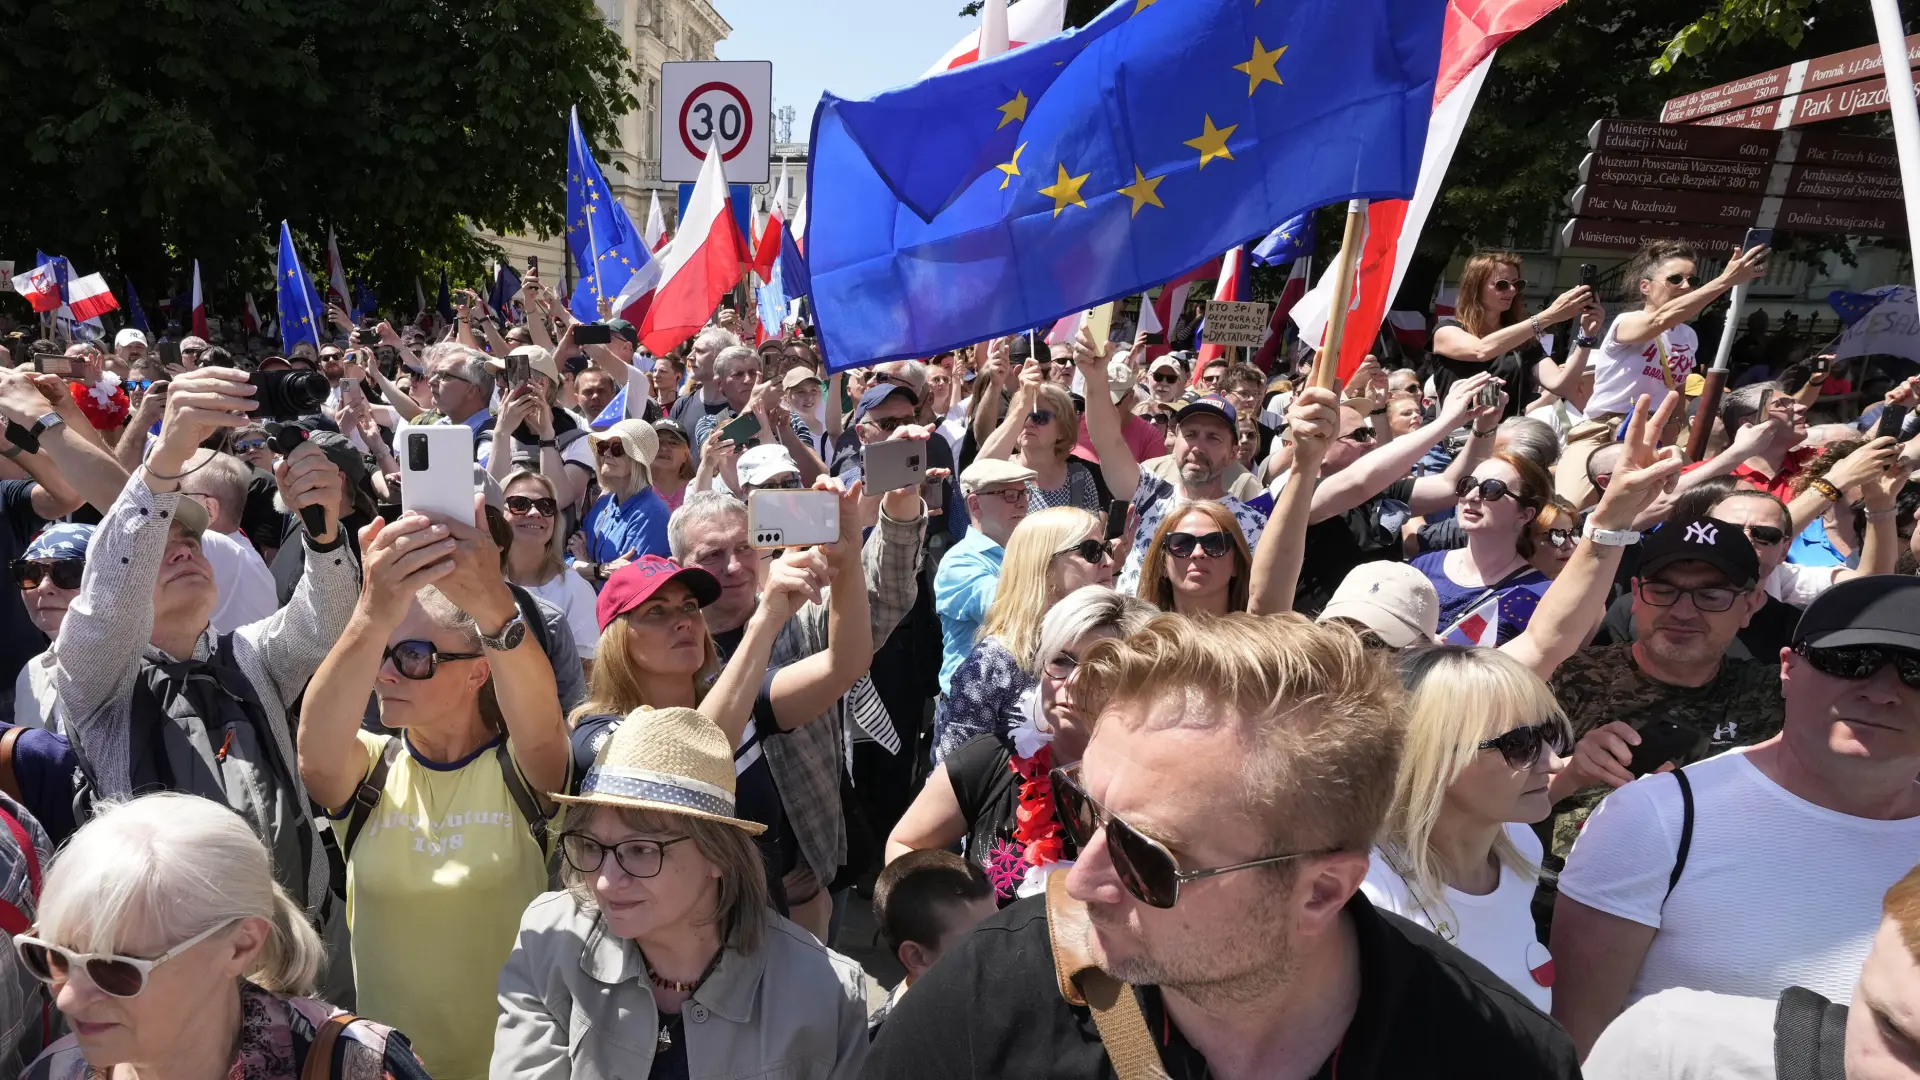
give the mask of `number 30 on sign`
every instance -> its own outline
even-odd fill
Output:
[[[743,184],[769,182],[769,133],[771,126],[771,62],[762,61],[698,61],[665,63],[662,72],[661,179],[670,182],[695,182],[710,145],[721,154],[728,182]]]

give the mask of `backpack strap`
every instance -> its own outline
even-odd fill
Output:
[[[339,1074],[340,1039],[346,1028],[360,1018],[351,1014],[341,1013],[329,1019],[317,1029],[302,1066],[299,1080],[334,1080]]]
[[[1831,1002],[1819,994],[1798,986],[1790,986],[1779,996],[1774,1026],[1774,1059],[1778,1080],[1845,1080],[1844,1057],[1848,1007]]]
[[[1672,774],[1678,783],[1682,800],[1683,816],[1681,833],[1671,874],[1663,902],[1669,897],[1680,879],[1689,854],[1694,829],[1695,813],[1695,802],[1690,782],[1681,769],[1676,769]]]
[[[350,804],[351,810],[341,847],[342,860],[349,858],[354,844],[381,798],[386,780],[402,748],[401,737],[388,737],[379,757],[357,789]]]
[[[521,618],[529,633],[536,641],[542,652],[551,656],[553,651],[551,638],[546,620],[533,593],[522,586],[509,582],[508,587],[513,596]]]
[[[508,741],[503,737],[496,745],[495,755],[501,769],[503,780],[532,837],[544,857],[548,855],[547,827],[549,822],[549,816],[541,812],[537,800],[527,785],[511,755]]]
[[[1085,951],[1086,907],[1066,894],[1065,873],[1054,873],[1047,878],[1047,912],[1053,961],[1060,993],[1069,1004],[1088,1006],[1118,1080],[1166,1080],[1167,1074],[1132,987],[1101,970]]]
[[[25,726],[13,726],[0,735],[0,791],[20,802],[25,803],[14,768],[14,755],[16,745],[25,730]]]
[[[33,838],[23,824],[7,810],[0,808],[0,822],[12,835],[20,849],[27,866],[31,899],[38,902],[42,887],[42,868]],[[11,935],[24,934],[33,922],[19,907],[7,901],[0,901],[0,929]]]

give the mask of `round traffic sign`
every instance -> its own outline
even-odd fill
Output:
[[[716,144],[721,150],[723,161],[731,161],[745,149],[753,129],[753,116],[745,95],[736,86],[715,80],[701,85],[685,98],[679,114],[679,133],[685,148],[697,158],[704,157],[708,144]]]

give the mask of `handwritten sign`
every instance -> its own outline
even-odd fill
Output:
[[[1265,343],[1269,330],[1269,315],[1272,305],[1262,302],[1209,301],[1206,307],[1202,338],[1203,343],[1228,346],[1258,347]]]

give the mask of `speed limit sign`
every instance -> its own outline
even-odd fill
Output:
[[[695,61],[665,63],[662,72],[661,179],[670,182],[695,182],[710,144],[720,152],[729,183],[768,183],[771,118],[771,61]]]

